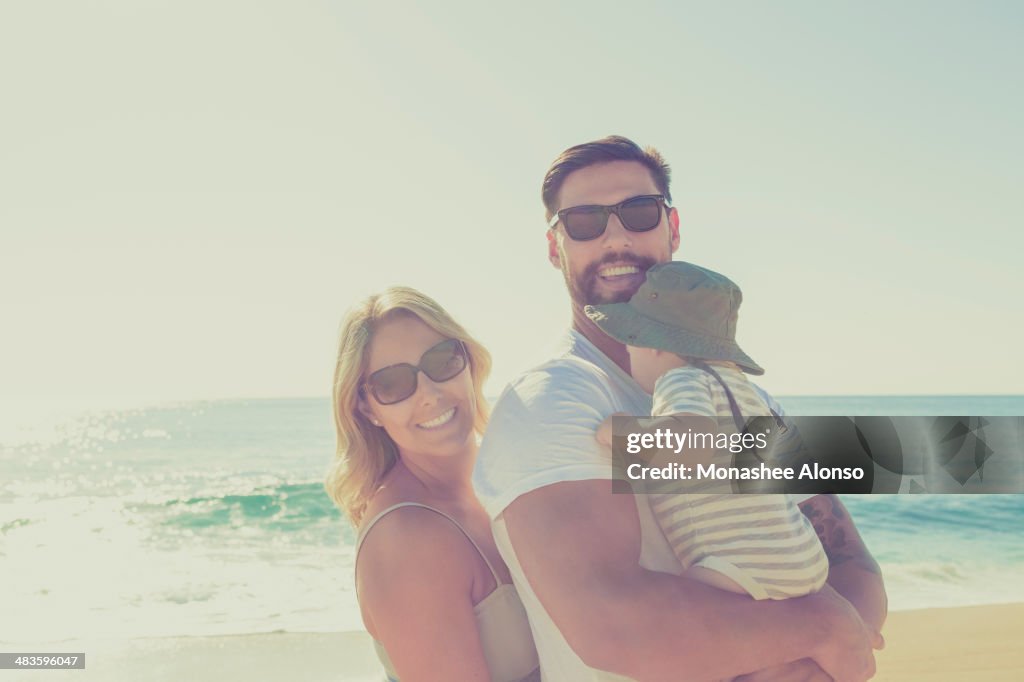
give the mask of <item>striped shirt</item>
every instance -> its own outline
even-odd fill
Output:
[[[658,523],[683,567],[699,566],[719,572],[737,583],[757,599],[781,599],[814,593],[824,585],[828,572],[828,561],[812,525],[788,495],[709,493],[701,494],[652,494],[650,502]],[[711,374],[697,367],[688,366],[668,371],[655,385],[652,413],[657,416],[687,414],[719,418],[720,428],[726,433],[737,433],[725,390]],[[768,406],[741,370],[717,364],[714,369],[728,386],[745,418],[770,415]],[[733,457],[727,450],[715,451],[712,462],[719,466],[730,466]],[[721,490],[721,482],[708,480],[707,490]]]

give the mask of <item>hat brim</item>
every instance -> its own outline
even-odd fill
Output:
[[[585,306],[584,312],[593,323],[609,336],[625,344],[669,351],[679,355],[703,359],[735,362],[744,371],[753,375],[764,375],[764,370],[734,342],[695,333],[671,326],[641,314],[627,302]]]

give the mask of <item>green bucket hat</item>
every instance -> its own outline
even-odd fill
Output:
[[[646,274],[646,280],[628,302],[586,306],[585,313],[604,332],[613,338],[628,345],[666,350],[680,355],[708,360],[732,361],[750,374],[760,375],[765,372],[736,343],[735,336],[739,307],[742,301],[742,293],[738,286],[725,276],[690,263],[675,261],[652,266]]]

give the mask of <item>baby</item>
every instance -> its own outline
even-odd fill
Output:
[[[703,424],[708,427],[694,432],[741,433],[751,417],[778,417],[743,372],[760,375],[764,372],[735,342],[735,331],[742,295],[740,289],[724,276],[689,263],[671,262],[651,267],[644,283],[629,302],[587,306],[586,314],[603,332],[627,345],[633,378],[653,396],[653,416],[680,416],[687,425]],[[781,599],[814,593],[825,584],[829,563],[812,525],[788,495],[713,493],[722,489],[722,481],[690,481],[686,493],[651,493],[651,508],[665,536],[688,576],[719,588],[752,595],[755,599]],[[723,467],[732,466],[733,456],[725,449],[688,454]],[[611,446],[611,416],[598,429],[597,440]],[[730,418],[726,429],[719,426],[719,416]]]

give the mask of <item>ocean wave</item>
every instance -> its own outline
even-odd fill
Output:
[[[882,562],[882,570],[892,610],[901,610],[942,606],[960,606],[1016,602],[1024,601],[1024,586],[1018,579],[1024,564],[1016,563],[997,564],[979,561],[918,561],[903,563]]]
[[[995,495],[902,495],[842,496],[862,533],[869,532],[884,535],[896,533],[905,536],[908,529],[912,529],[915,535],[927,535],[935,533],[951,533],[956,535],[973,536],[982,531],[987,536],[1021,539],[1024,526],[1024,494],[999,494]]]
[[[233,546],[264,543],[291,544],[351,544],[354,540],[353,533],[319,483],[308,482],[253,486],[246,489],[220,493],[177,496],[158,501],[126,503],[126,511],[151,528],[151,539],[164,546],[180,544],[195,536],[203,536],[213,539],[219,538]]]
[[[19,518],[12,521],[0,525],[0,535],[5,535],[9,532],[32,523],[32,519],[23,518]]]

